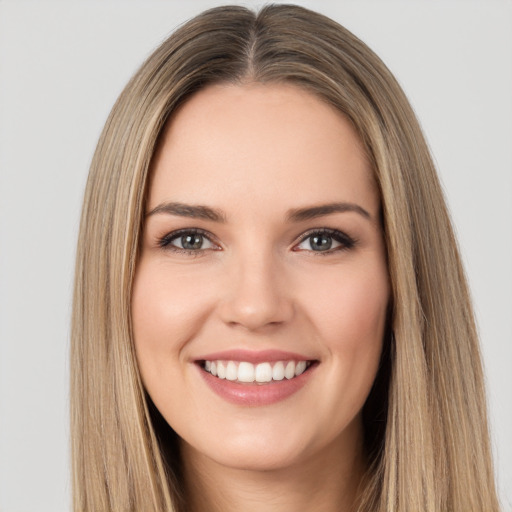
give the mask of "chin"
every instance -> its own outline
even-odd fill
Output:
[[[325,455],[345,451],[346,442],[349,437],[352,448],[355,440],[352,435],[355,431],[350,424],[344,432],[347,436],[334,431],[318,431],[313,423],[309,429],[299,429],[288,423],[284,425],[268,425],[264,432],[257,428],[250,431],[248,427],[243,431],[234,432],[234,429],[212,439],[196,438],[197,443],[183,442],[184,457],[192,456],[197,462],[205,456],[212,461],[224,467],[240,470],[263,472],[283,470],[292,468],[318,457],[325,460]],[[354,422],[353,426],[357,428],[359,422]]]
[[[251,445],[226,445],[220,450],[202,450],[212,461],[222,466],[238,470],[261,472],[283,470],[291,467],[299,463],[304,454],[300,448],[292,449],[281,449],[277,450],[270,446],[265,446],[261,439],[259,442]]]

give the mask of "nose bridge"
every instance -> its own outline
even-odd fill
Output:
[[[270,248],[255,250],[253,246],[238,250],[233,256],[229,264],[230,268],[227,273],[229,281],[221,308],[223,320],[229,324],[242,326],[250,330],[255,330],[272,324],[275,325],[287,321],[293,313],[293,305],[286,291],[286,276],[281,267],[279,259]]]

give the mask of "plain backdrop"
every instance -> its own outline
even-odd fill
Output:
[[[69,325],[74,253],[81,200],[89,164],[100,130],[116,97],[139,64],[179,23],[220,1],[0,1],[0,512],[56,512],[70,510],[68,407],[68,381]],[[418,114],[437,163],[461,245],[475,303],[486,370],[496,468],[504,510],[512,510],[512,52],[512,2],[495,0],[393,1],[299,1],[294,2],[327,14],[346,26],[373,48],[396,74]],[[237,2],[255,8],[263,2]]]

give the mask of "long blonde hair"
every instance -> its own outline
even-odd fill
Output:
[[[382,201],[382,216],[392,288],[392,312],[379,375],[363,411],[369,468],[361,487],[359,511],[499,511],[493,477],[482,371],[477,337],[466,282],[440,185],[418,122],[399,85],[380,59],[350,32],[324,16],[294,5],[269,5],[256,14],[242,7],[222,7],[209,10],[182,26],[149,57],[122,92],[107,120],[92,162],[84,200],[77,254],[71,349],[71,415],[74,511],[174,511],[186,509],[181,493],[179,454],[173,450],[172,431],[165,432],[141,382],[134,351],[131,323],[131,291],[142,228],[149,167],[161,130],[176,108],[199,89],[218,82],[290,82],[313,93],[343,113],[357,130],[371,160]]]

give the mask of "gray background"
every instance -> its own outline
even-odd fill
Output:
[[[70,510],[68,407],[68,340],[74,252],[80,205],[89,162],[98,137],[111,105],[134,70],[158,43],[179,24],[205,8],[221,4],[217,1],[145,1],[101,2],[0,0],[0,512],[54,512]],[[512,210],[512,2],[499,0],[295,1],[331,16],[367,42],[385,61],[402,84],[420,118],[440,171],[461,245],[474,297],[486,369],[496,467],[504,509],[512,511]],[[247,2],[243,5],[258,6],[263,2]]]

